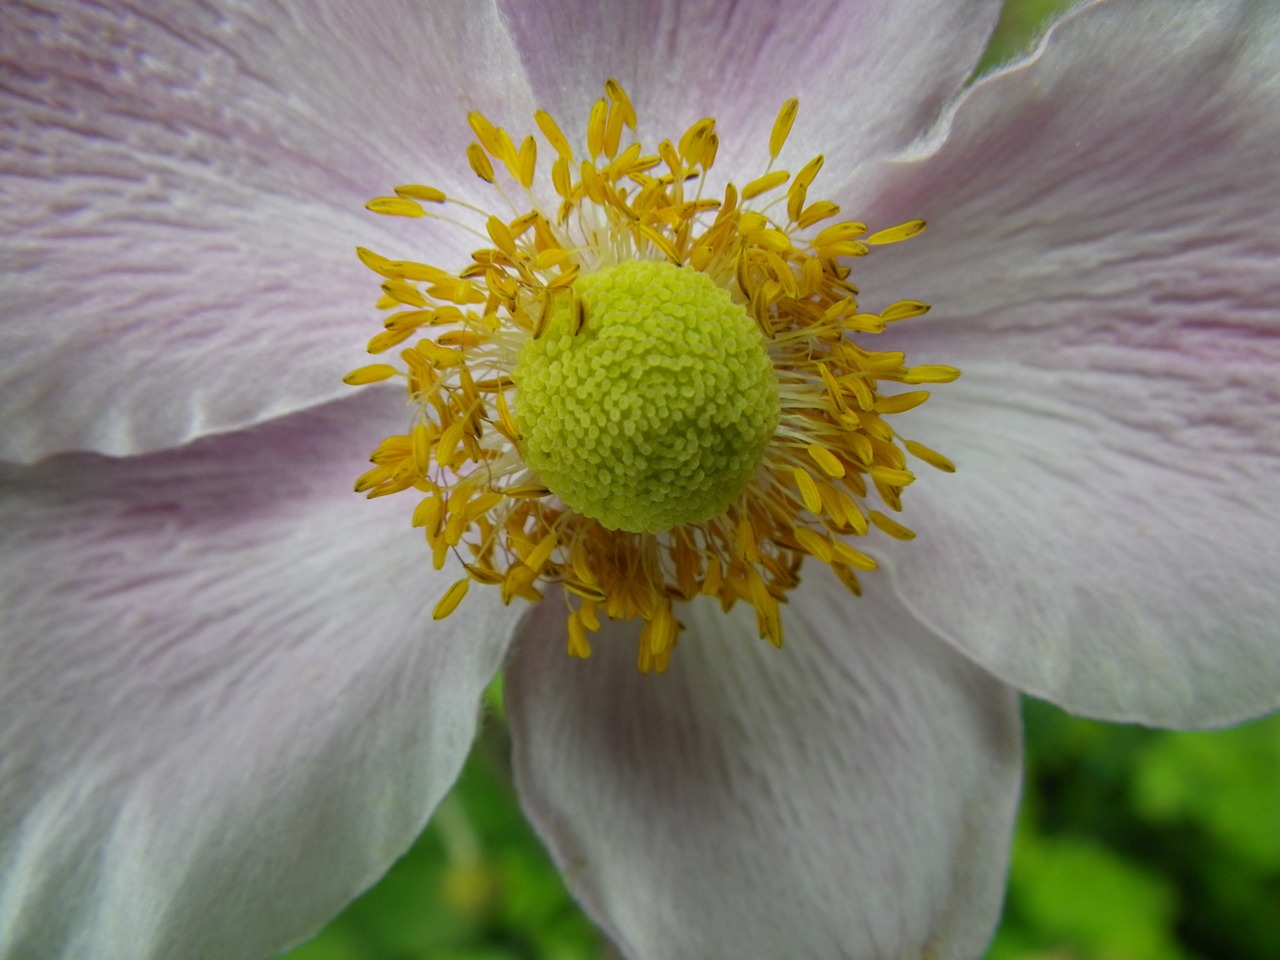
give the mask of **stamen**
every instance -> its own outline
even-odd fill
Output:
[[[944,384],[960,375],[954,367],[932,364],[907,367],[902,353],[870,350],[864,339],[930,309],[918,300],[899,299],[873,313],[851,281],[851,261],[921,233],[925,221],[913,220],[871,233],[828,199],[809,199],[824,162],[816,155],[795,174],[773,169],[793,128],[799,101],[784,102],[771,128],[766,166],[716,198],[703,195],[720,146],[715,119],[704,118],[650,150],[635,136],[637,116],[627,91],[611,78],[587,119],[585,157],[577,157],[558,123],[545,110],[534,113],[535,126],[552,151],[549,177],[539,188],[537,140],[513,136],[480,113],[470,112],[466,162],[514,214],[503,216],[424,184],[403,184],[366,204],[374,214],[443,220],[476,237],[481,245],[458,271],[357,248],[358,259],[380,277],[379,309],[389,311],[367,349],[377,355],[399,346],[398,363],[372,363],[350,372],[344,382],[358,386],[402,377],[415,415],[406,433],[382,440],[355,488],[370,498],[417,490],[410,523],[422,529],[436,570],[454,553],[468,575],[450,586],[432,612],[439,619],[457,610],[473,581],[497,590],[504,602],[540,600],[549,583],[563,587],[568,655],[586,659],[601,616],[643,619],[636,661],[642,672],[666,670],[681,633],[678,604],[700,596],[754,607],[760,636],[778,647],[784,642],[780,606],[798,583],[805,556],[829,564],[851,593],[862,593],[858,573],[876,570],[876,559],[848,543],[854,537],[914,538],[915,533],[884,513],[900,511],[902,491],[914,481],[907,455],[946,473],[956,468],[943,454],[898,435],[889,421],[928,400],[929,390],[885,391],[884,384]],[[528,205],[516,206],[498,182],[498,170],[516,186]],[[549,184],[550,207],[536,199]]]
[[[769,143],[769,151],[771,160],[776,160],[784,145],[789,135],[798,112],[799,101],[795,98],[789,98],[782,106],[775,120],[771,133]]]

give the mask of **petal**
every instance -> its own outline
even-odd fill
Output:
[[[405,182],[427,182],[464,197],[478,183],[465,164],[467,107],[525,118],[531,110],[519,66],[494,11],[458,3],[429,8],[409,0],[379,4],[377,17],[345,2],[308,3],[305,14],[284,5],[169,2],[137,8],[91,3],[5,4],[0,16],[0,192],[10,195],[0,220],[4,320],[0,333],[0,458],[25,461],[77,447],[115,454],[142,452],[255,422],[333,398],[345,389],[338,379],[360,361],[380,280],[358,263],[352,250],[358,243],[391,255],[462,263],[473,242],[457,229],[398,231],[396,222],[364,211],[364,202]]]
[[[770,129],[783,100],[796,95],[803,102],[787,161],[801,164],[820,151],[846,172],[864,160],[900,148],[920,134],[975,68],[1002,6],[989,0],[925,0],[908,4],[882,0],[852,4],[834,1],[728,5],[711,0],[696,2],[635,3],[618,0],[592,6],[564,0],[534,4],[501,0],[538,101],[583,140],[587,113],[607,77],[618,77],[634,99],[647,143],[679,135],[691,122],[708,115],[721,121],[721,163],[734,178],[750,179],[764,170]]]
[[[310,934],[405,850],[456,776],[473,737],[479,696],[498,666],[518,612],[471,600],[451,620],[432,625],[431,608],[453,573],[434,574],[399,504],[366,500],[349,492],[369,420],[388,410],[377,390],[357,399],[174,451],[120,462],[90,455],[65,455],[34,468],[4,468],[0,600],[7,614],[0,650],[0,953],[9,957],[264,958]]]
[[[522,801],[579,899],[630,958],[792,958],[977,957],[998,918],[1019,781],[1020,737],[1015,695],[915,624],[887,592],[859,600],[847,594],[826,569],[813,564],[784,614],[788,643],[778,652],[756,638],[752,613],[740,605],[727,616],[711,603],[682,606],[677,614],[688,626],[667,675],[643,677],[635,670],[635,624],[607,624],[586,663],[564,655],[564,610],[541,605],[523,628],[507,678],[508,709],[515,739],[514,765]]]
[[[923,237],[860,261],[857,281],[872,309],[904,296],[935,303],[931,317],[902,324],[887,340],[917,363],[951,363],[965,370],[900,428],[956,460],[958,475],[924,481],[907,496],[907,522],[922,534],[893,558],[893,584],[913,611],[1002,679],[1074,711],[1110,719],[1193,726],[1234,722],[1280,705],[1280,466],[1280,286],[1275,265],[1280,257],[1280,7],[1222,1],[1179,5],[1139,0],[1089,5],[1058,25],[1033,59],[979,83],[962,99],[938,138],[869,181],[869,222],[878,227],[921,215],[932,225]]]

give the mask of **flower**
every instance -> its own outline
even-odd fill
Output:
[[[379,5],[377,17],[335,1],[294,12],[214,4],[143,13],[94,5],[6,6],[0,14],[5,351],[0,351],[1,456],[32,465],[4,467],[0,740],[0,953],[13,957],[261,957],[305,936],[402,853],[454,778],[474,733],[479,694],[504,660],[520,796],[576,894],[629,957],[977,956],[996,921],[1019,770],[1015,687],[1091,716],[1179,726],[1223,724],[1276,708],[1280,686],[1277,508],[1277,210],[1280,15],[1271,4],[1219,0],[1173,9],[1156,0],[1087,3],[1058,24],[1032,56],[961,91],[998,6],[977,0],[837,9],[821,4],[702,9],[623,4]],[[435,601],[459,572],[434,574],[394,497],[365,501],[348,490],[373,428],[403,429],[403,400],[377,387],[342,396],[369,282],[349,248],[430,250],[432,262],[466,264],[472,242],[361,211],[371,191],[418,175],[454,197],[475,197],[475,176],[455,163],[470,108],[520,131],[537,108],[577,119],[611,75],[672,135],[712,113],[726,132],[717,168],[755,169],[743,152],[767,140],[781,96],[804,101],[788,149],[825,156],[826,194],[863,222],[887,226],[925,217],[929,233],[857,264],[863,291],[907,291],[936,309],[880,336],[909,356],[943,357],[965,374],[910,416],[912,436],[955,459],[955,475],[922,474],[910,490],[911,544],[883,538],[860,599],[811,561],[784,610],[785,648],[759,643],[750,611],[685,604],[685,637],[665,676],[635,671],[634,621],[604,624],[585,663],[564,656],[564,609],[471,597],[451,618],[432,621]]]

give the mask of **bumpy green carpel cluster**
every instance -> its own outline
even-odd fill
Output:
[[[521,453],[543,484],[569,507],[613,530],[651,534],[722,515],[753,478],[779,419],[778,385],[764,339],[749,313],[701,271],[660,261],[632,260],[582,277],[574,284],[587,318],[578,334],[571,333],[570,305],[557,304],[541,338],[528,340],[521,349],[513,374],[516,389],[512,414],[521,433]]]

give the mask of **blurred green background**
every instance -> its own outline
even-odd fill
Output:
[[[1024,706],[1028,750],[1026,791],[1016,837],[1005,917],[987,960],[1276,960],[1280,950],[1280,716],[1223,731],[1181,734],[1085,721],[1029,699]],[[287,955],[288,960],[613,960],[617,956],[577,909],[517,806],[507,767],[508,745],[496,688],[491,693],[483,733],[457,786],[413,848],[378,885],[350,906],[311,942]],[[1068,5],[1064,0],[1010,0],[981,70],[989,69],[1025,51],[1048,20]]]

